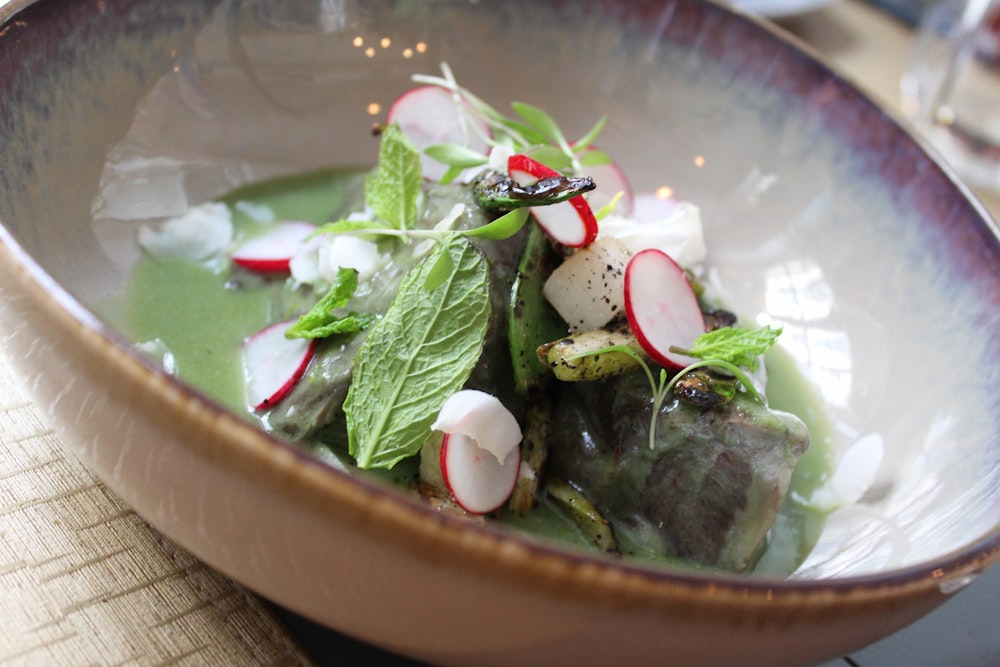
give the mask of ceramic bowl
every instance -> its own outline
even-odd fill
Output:
[[[722,7],[693,0],[615,2],[346,0],[291,3],[15,0],[0,6],[0,315],[5,351],[75,453],[148,521],[208,563],[274,601],[330,627],[404,655],[439,664],[552,664],[807,665],[847,653],[901,628],[942,603],[1000,556],[1000,246],[995,222],[899,122],[773,28]],[[665,185],[701,207],[711,260],[736,309],[784,327],[783,346],[816,395],[835,456],[877,451],[865,495],[831,515],[811,557],[789,578],[701,574],[589,556],[442,515],[384,486],[349,477],[260,432],[151,363],[95,312],[94,305],[120,294],[136,256],[135,225],[172,215],[249,181],[334,164],[372,164],[377,149],[368,129],[416,72],[435,73],[442,61],[497,106],[517,98],[547,109],[575,134],[605,113],[611,119],[602,140],[642,190]]]

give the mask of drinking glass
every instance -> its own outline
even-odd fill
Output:
[[[901,81],[902,109],[920,131],[968,184],[995,192],[1000,191],[1000,30],[1000,0],[942,0],[926,8],[917,24],[906,70]]]

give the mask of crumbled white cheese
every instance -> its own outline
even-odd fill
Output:
[[[502,145],[498,145],[492,148],[488,156],[487,168],[496,171],[503,173],[507,173],[509,158],[515,154],[513,149]]]
[[[617,238],[600,238],[566,258],[551,274],[543,286],[543,293],[545,297],[573,331],[586,331],[600,328],[624,312],[624,272],[632,254]]]
[[[192,208],[182,215],[165,221],[158,227],[142,226],[138,233],[138,241],[141,247],[152,256],[161,259],[184,259],[194,261],[204,260],[222,254],[233,240],[233,224],[230,209],[224,203],[208,202]]]
[[[358,271],[358,278],[361,283],[368,280],[378,268],[381,262],[381,257],[376,243],[367,240],[347,235],[335,235],[328,239],[318,250],[318,265],[320,276],[329,281],[335,280],[339,268],[352,268]]]
[[[871,433],[860,438],[844,451],[839,460],[833,473],[827,481],[813,492],[809,499],[809,505],[822,511],[829,511],[857,503],[874,481],[876,473],[882,461],[884,450],[883,437],[877,433]]]
[[[675,260],[681,267],[696,271],[704,261],[707,255],[699,209],[691,203],[679,202],[670,208],[659,211],[664,217],[645,221],[617,216],[609,216],[600,223],[598,239],[611,237],[617,239],[633,254],[649,248],[659,249]]]
[[[376,243],[349,235],[335,235],[331,236],[318,236],[304,243],[291,258],[289,266],[293,279],[304,284],[314,284],[321,281],[333,282],[340,268],[352,268],[358,271],[358,278],[362,283],[372,277],[384,261]]]

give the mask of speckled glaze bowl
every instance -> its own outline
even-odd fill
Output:
[[[429,662],[459,665],[562,664],[807,665],[852,651],[914,621],[970,582],[1000,555],[1000,249],[996,226],[904,128],[832,71],[764,24],[696,0],[440,2],[365,0],[304,1],[13,0],[0,5],[0,321],[4,348],[72,449],[142,516],[211,565],[283,605],[353,636]],[[377,149],[368,129],[415,72],[435,73],[441,62],[498,106],[518,98],[548,109],[575,133],[606,112],[611,120],[602,140],[643,190],[665,184],[701,207],[711,259],[738,310],[784,327],[783,344],[819,398],[835,451],[843,455],[876,442],[883,453],[867,494],[831,516],[812,556],[788,580],[684,573],[572,553],[436,513],[388,488],[346,476],[249,426],[137,354],[91,307],[120,293],[136,255],[135,225],[169,216],[248,181],[332,164],[371,164]]]

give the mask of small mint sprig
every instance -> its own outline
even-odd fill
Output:
[[[781,328],[773,329],[769,325],[756,330],[751,330],[735,327],[725,327],[702,334],[688,350],[671,346],[671,351],[701,360],[686,366],[669,379],[666,370],[661,368],[657,378],[646,360],[632,348],[626,345],[615,345],[575,355],[571,359],[613,352],[625,354],[634,359],[643,370],[649,382],[653,396],[653,403],[649,431],[649,448],[654,450],[657,418],[667,397],[682,377],[694,370],[707,367],[720,368],[734,377],[754,399],[764,403],[764,398],[756,388],[745,368],[753,372],[758,368],[760,356],[773,346],[782,332]]]

